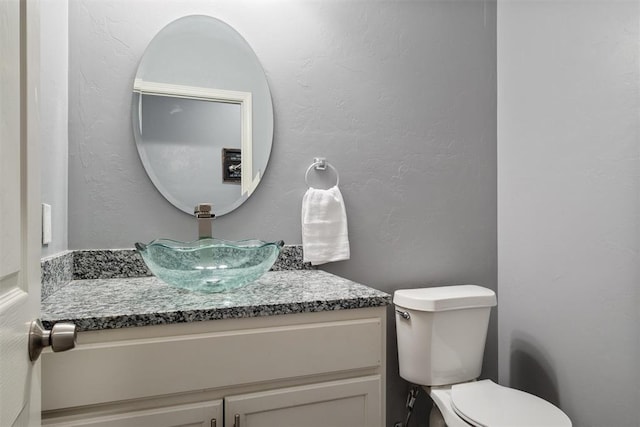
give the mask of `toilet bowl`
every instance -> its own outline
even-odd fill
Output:
[[[489,380],[475,381],[480,374],[491,307],[497,303],[495,294],[492,290],[473,285],[453,286],[398,290],[394,294],[400,376],[410,382],[424,387],[435,404],[430,419],[431,427],[549,427],[571,427],[571,421],[559,408],[544,400],[528,393],[499,385]]]
[[[571,427],[571,422],[567,415],[551,403],[531,394],[499,385],[490,380],[480,381],[446,386],[425,388],[436,405],[444,422],[450,427]]]

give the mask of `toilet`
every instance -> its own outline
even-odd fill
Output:
[[[396,290],[394,297],[400,376],[409,382],[422,386],[427,391],[434,403],[430,418],[430,427],[519,427],[571,427],[571,421],[559,408],[534,395],[499,385],[490,380],[477,380],[480,374],[491,308],[497,304],[496,295],[492,290],[474,285],[457,285],[440,287]]]

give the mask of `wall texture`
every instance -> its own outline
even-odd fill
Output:
[[[498,11],[498,193],[499,301],[499,369],[501,382],[538,394],[562,406],[576,427],[599,426],[634,427],[640,426],[640,346],[639,342],[640,222],[640,119],[639,4],[635,1],[544,1],[499,2]]]
[[[52,205],[52,242],[42,248],[42,256],[52,255],[68,249],[67,213],[68,201],[67,197],[68,185],[67,179],[68,169],[68,104],[69,28],[67,0],[41,0],[41,77],[39,98],[42,112],[40,117],[41,131],[41,181],[42,202]]]
[[[226,21],[246,38],[263,64],[271,88],[275,115],[275,134],[270,163],[263,180],[250,200],[230,214],[215,220],[213,233],[222,238],[284,239],[288,244],[300,243],[300,204],[305,188],[304,173],[314,156],[325,156],[340,172],[341,188],[347,205],[352,259],[326,266],[327,270],[391,293],[394,289],[442,284],[475,283],[496,288],[496,142],[495,3],[491,1],[360,2],[292,1],[164,1],[78,0],[70,1],[69,196],[69,248],[131,248],[134,242],[161,237],[192,240],[196,232],[195,221],[166,202],[149,181],[139,160],[132,135],[130,113],[132,83],[140,57],[151,38],[167,23],[186,14],[204,13]],[[391,320],[389,342],[388,422],[403,420],[407,384],[397,376],[394,324]],[[496,323],[493,317],[484,374],[497,376]],[[415,425],[426,425],[426,401],[422,397]]]

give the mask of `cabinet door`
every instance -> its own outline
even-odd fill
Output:
[[[364,377],[320,383],[303,386],[225,397],[225,427],[382,427],[381,376],[376,375]]]
[[[43,420],[43,425],[58,427],[128,427],[223,427],[222,400],[216,400],[191,404],[185,404],[152,409],[126,412],[117,414],[94,416],[89,415],[79,419],[69,420]]]

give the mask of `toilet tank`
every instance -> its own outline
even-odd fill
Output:
[[[399,290],[395,291],[393,300],[396,310],[396,325],[400,376],[415,384],[433,386],[458,383],[475,379],[480,375],[491,307],[496,305],[496,295],[492,290],[474,285],[457,285],[440,287]]]

